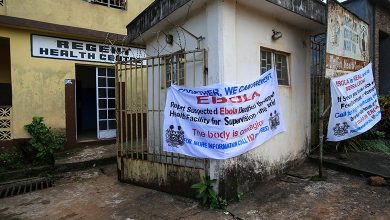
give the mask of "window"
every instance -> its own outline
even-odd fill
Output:
[[[261,48],[260,51],[261,51],[260,58],[260,64],[261,74],[265,73],[267,71],[273,67],[275,67],[275,68],[277,72],[278,81],[279,85],[289,85],[288,64],[288,55],[287,53],[279,52],[272,50]]]
[[[174,54],[170,56],[165,58],[165,64],[166,68],[165,69],[166,77],[165,84],[166,88],[170,87],[171,84],[180,85],[184,85],[185,83],[185,55],[183,54]]]
[[[109,7],[121,9],[126,9],[127,1],[128,0],[85,0],[87,1],[94,4],[97,4]]]

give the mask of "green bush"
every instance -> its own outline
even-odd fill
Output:
[[[34,116],[31,124],[25,125],[25,128],[32,138],[29,143],[36,154],[35,156],[34,163],[37,165],[50,164],[54,164],[54,152],[60,150],[64,147],[65,139],[63,135],[57,134],[54,133],[51,128],[46,126],[43,122],[43,117]]]
[[[19,169],[23,167],[23,156],[17,152],[11,151],[9,152],[0,153],[0,172],[11,170]]]

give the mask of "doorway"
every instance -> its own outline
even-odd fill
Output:
[[[76,65],[76,91],[77,133],[77,142],[95,141],[99,139],[111,139],[116,137],[116,127],[115,104],[115,70],[112,68],[80,65]]]
[[[10,38],[0,38],[0,56],[1,54],[0,63],[0,141],[12,140],[12,124],[11,126],[12,120],[12,93],[11,72],[11,68],[10,45]]]
[[[11,76],[11,69],[10,48],[10,39],[6,38],[1,38],[0,36],[0,52],[1,56],[0,63],[0,106],[12,106],[12,95]]]
[[[97,139],[97,129],[96,116],[97,118],[96,109],[96,67],[90,66],[76,66],[76,101],[77,123],[77,141],[91,141]]]

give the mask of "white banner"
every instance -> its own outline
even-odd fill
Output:
[[[118,57],[120,61],[126,61],[132,58],[140,58],[145,57],[145,50],[143,49],[108,45],[99,43],[76,40],[67,39],[36,35],[31,35],[31,55],[34,57],[51,58],[55,59],[74,60],[91,62],[114,63],[116,60],[116,55],[118,52],[122,52]]]
[[[331,89],[332,104],[330,117],[328,125],[327,141],[341,141],[361,134],[373,127],[376,123],[380,121],[381,117],[380,107],[378,101],[372,70],[372,64],[370,63],[365,67],[353,73],[338,77],[333,78],[330,83]]]
[[[166,104],[164,113],[163,138],[163,147],[164,151],[178,153],[200,158],[225,159],[237,156],[246,152],[260,145],[274,136],[279,133],[285,131],[284,123],[280,108],[280,104],[278,92],[278,85],[276,71],[272,69],[265,73],[256,81],[249,84],[232,86],[220,84],[191,89],[179,86],[173,85],[168,89]]]

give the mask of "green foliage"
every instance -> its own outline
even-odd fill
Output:
[[[23,156],[18,153],[14,151],[9,151],[11,152],[0,153],[0,172],[11,170],[19,169],[23,167]]]
[[[244,194],[241,192],[237,190],[237,192],[236,196],[238,201],[241,201],[242,199]]]
[[[200,200],[201,204],[206,207],[208,207],[212,209],[226,209],[227,205],[227,201],[223,199],[219,196],[217,194],[213,188],[214,184],[218,181],[215,179],[211,180],[209,176],[207,176],[199,183],[194,184],[190,187],[197,190],[196,198]]]
[[[386,96],[379,96],[379,100],[381,111],[381,121],[375,126],[375,130],[378,131],[382,132],[385,134],[385,138],[388,139],[390,139],[390,96],[388,95]]]
[[[31,124],[25,125],[25,128],[32,138],[29,142],[36,154],[34,161],[34,163],[38,165],[49,164],[54,164],[54,152],[55,152],[63,148],[65,141],[64,135],[55,134],[51,129],[51,128],[46,126],[43,122],[43,117],[34,116]]]
[[[384,139],[378,138],[380,139],[370,140],[360,140],[361,150],[366,151],[375,152],[379,152],[384,153],[390,155],[390,140],[386,139]]]

